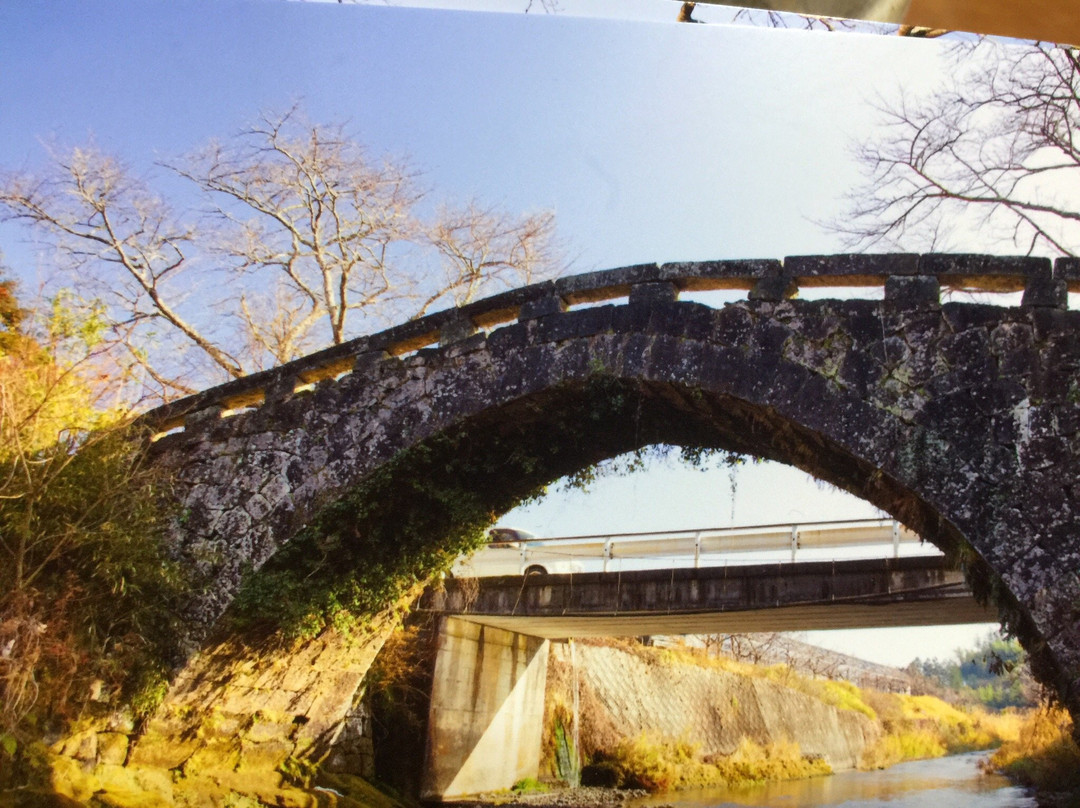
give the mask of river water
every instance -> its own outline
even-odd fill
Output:
[[[634,808],[668,805],[678,808],[717,808],[731,806],[767,806],[771,808],[817,808],[821,806],[842,806],[846,808],[1036,808],[1035,800],[1005,778],[980,772],[977,764],[987,753],[973,753],[922,761],[913,761],[875,772],[845,772],[830,776],[734,789],[710,789],[652,796],[633,803]]]

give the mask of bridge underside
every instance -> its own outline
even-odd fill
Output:
[[[994,611],[978,604],[971,595],[954,596],[931,601],[893,603],[886,605],[813,605],[775,608],[766,610],[692,614],[615,615],[596,617],[566,616],[538,617],[461,615],[465,620],[521,634],[549,639],[589,637],[771,632],[791,632],[817,630],[947,625],[998,622]]]
[[[686,569],[475,579],[465,582],[450,579],[441,591],[427,593],[419,608],[526,635],[551,639],[591,636],[629,636],[660,634],[732,633],[937,625],[997,622],[997,613],[976,602],[959,571],[951,570],[941,556]]]

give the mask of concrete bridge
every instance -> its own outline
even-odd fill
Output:
[[[700,634],[977,623],[995,620],[997,613],[976,602],[961,573],[941,555],[758,564],[448,580],[424,593],[417,608],[441,616],[428,722],[428,746],[422,788],[427,799],[451,798],[509,787],[525,777],[536,777],[540,764],[549,641],[586,636],[637,636],[651,634]]]
[[[550,481],[613,455],[657,443],[720,448],[784,462],[853,493],[898,519],[960,563],[977,598],[991,599],[1030,652],[1038,676],[1058,691],[1080,719],[1080,534],[1074,529],[1080,484],[1080,317],[1067,309],[1067,291],[1080,286],[1080,261],[940,255],[837,256],[646,265],[570,277],[519,289],[366,337],[174,403],[146,416],[156,432],[155,458],[178,472],[174,551],[194,576],[184,644],[204,649],[196,664],[221,657],[207,639],[245,581],[269,580],[264,603],[284,610],[311,579],[323,581],[327,609],[346,596],[373,607],[446,563],[445,547],[466,545],[491,519]],[[333,741],[349,699],[337,699],[335,708],[300,707],[290,729],[294,755],[312,755]],[[793,297],[801,287],[864,286],[883,288],[882,299],[801,301]],[[1019,307],[941,300],[941,288],[1024,293]],[[173,698],[218,699],[223,679],[182,671]],[[686,298],[707,290],[746,290],[747,298],[718,308]],[[356,583],[374,568],[398,582],[398,589],[376,591]],[[159,738],[181,731],[162,718]],[[253,708],[246,696],[226,712]],[[350,686],[360,686],[360,664]]]
[[[466,580],[450,579],[424,593],[417,608],[434,614],[455,615],[472,622],[546,639],[663,634],[737,633],[960,624],[996,621],[997,612],[977,603],[959,570],[941,556],[783,563],[532,576],[511,576]]]

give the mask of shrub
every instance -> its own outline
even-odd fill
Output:
[[[865,749],[860,759],[859,769],[882,769],[906,760],[940,757],[946,754],[946,749],[934,732],[926,729],[916,729],[896,732],[884,735],[874,744]]]
[[[784,741],[762,746],[744,738],[731,755],[715,755],[702,759],[697,746],[685,740],[658,739],[644,735],[620,743],[600,765],[606,772],[616,771],[618,786],[659,791],[804,778],[831,773],[831,769],[824,759],[803,757],[796,743]]]
[[[1031,713],[1021,727],[1017,739],[1004,744],[990,759],[990,766],[1026,785],[1030,785],[1046,791],[1080,791],[1080,750],[1071,736],[1072,722],[1064,708],[1045,706]]]

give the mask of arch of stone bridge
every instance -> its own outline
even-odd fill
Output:
[[[977,592],[993,595],[1034,656],[1043,679],[1054,684],[1077,715],[1080,632],[1079,540],[1071,513],[1079,479],[1076,369],[1080,367],[1080,322],[1068,311],[948,304],[923,296],[872,301],[745,301],[717,309],[675,299],[674,286],[632,296],[629,304],[548,313],[400,358],[383,355],[362,359],[351,373],[307,391],[277,395],[257,409],[226,419],[213,407],[188,421],[188,429],[161,441],[160,457],[178,468],[183,509],[176,536],[179,551],[205,584],[189,613],[197,640],[234,598],[244,568],[283,569],[323,552],[342,581],[364,564],[437,564],[439,547],[467,507],[470,527],[509,508],[547,482],[622,452],[657,443],[720,448],[785,462],[862,497],[907,524],[966,564]],[[312,523],[333,547],[315,536],[277,551]],[[401,541],[402,525],[427,534],[417,545]]]

